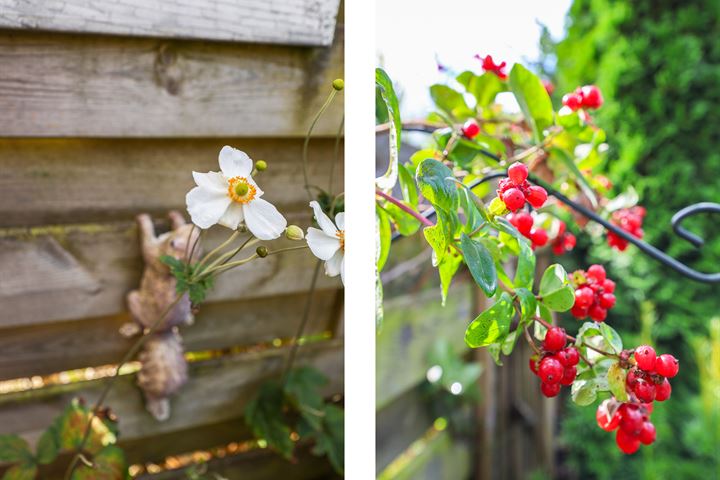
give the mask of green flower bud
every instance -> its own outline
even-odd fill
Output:
[[[268,251],[267,247],[263,246],[259,246],[256,250],[256,254],[261,258],[263,258],[267,256],[268,255]]]
[[[304,239],[304,233],[302,229],[298,226],[294,225],[289,225],[285,231],[285,236],[290,240],[299,241]]]
[[[244,233],[248,231],[248,229],[246,225],[244,224],[242,224],[238,226],[237,231],[241,233]]]
[[[255,164],[255,168],[259,171],[263,171],[267,169],[267,165],[266,161],[262,160],[258,160]]]
[[[332,83],[333,88],[337,91],[339,91],[343,90],[344,86],[344,80],[339,78],[337,79],[335,79]]]

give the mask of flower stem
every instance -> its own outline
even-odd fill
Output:
[[[339,162],[340,158],[340,141],[342,137],[342,133],[344,128],[344,116],[343,114],[336,137],[334,147],[334,160],[330,166],[329,178],[328,187],[328,194],[332,195],[333,187],[334,175],[334,171],[335,165]]]
[[[278,254],[284,252],[303,249],[310,248],[306,245],[300,245],[302,246],[288,247],[271,251],[268,252],[268,256],[271,255]]]
[[[224,265],[238,253],[247,246],[260,242],[257,238],[250,236],[246,241],[234,250],[225,253],[221,255],[214,261],[209,265],[207,266],[205,270],[208,270],[218,266],[219,265]]]
[[[303,165],[304,185],[309,198],[312,202],[313,198],[310,188],[307,164],[307,151],[312,132],[318,120],[331,103],[338,91],[333,88],[331,92],[322,106],[313,119],[308,131],[305,137],[302,154]]]
[[[229,238],[217,247],[212,250],[201,259],[196,266],[196,271],[200,271],[200,267],[201,267],[213,256],[222,250],[227,246],[233,242],[240,234],[240,232],[236,230]]]
[[[435,225],[431,221],[418,212],[409,207],[393,197],[380,190],[376,189],[376,194],[386,200],[395,205],[399,208],[412,216],[426,226],[430,227]]]

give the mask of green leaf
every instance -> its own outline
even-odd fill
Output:
[[[463,228],[464,232],[469,235],[481,226],[483,225],[483,215],[476,204],[472,199],[473,193],[467,188],[462,188],[458,190],[459,202],[459,206],[463,210],[465,217],[465,224]]]
[[[610,390],[617,400],[624,402],[628,400],[628,396],[626,390],[626,370],[622,368],[618,362],[614,362],[608,370],[607,377]]]
[[[500,356],[502,349],[502,345],[496,342],[491,344],[487,346],[487,350],[491,357],[494,361],[497,366],[503,366],[503,362],[501,361]]]
[[[439,161],[432,159],[426,159],[419,164],[416,173],[416,178],[422,195],[435,206],[449,211],[457,209],[458,196],[453,174],[449,168]]]
[[[116,446],[106,446],[92,457],[93,464],[92,468],[81,464],[75,471],[72,476],[72,480],[122,480],[129,478],[126,459],[123,450]]]
[[[400,164],[398,166],[399,180],[404,201],[416,209],[418,204],[418,193],[414,178],[411,172],[407,166]]]
[[[551,148],[551,153],[554,153],[557,158],[559,158],[571,173],[586,197],[592,204],[593,208],[597,208],[597,200],[594,191],[576,164],[573,158],[566,150],[556,147]]]
[[[344,473],[344,410],[334,405],[325,405],[324,418],[322,430],[316,434],[316,443],[313,452],[316,455],[326,455],[331,464],[337,473],[341,475]]]
[[[512,297],[504,291],[497,302],[474,319],[467,328],[465,336],[465,342],[470,348],[475,348],[489,345],[505,337],[509,330],[510,323],[514,314],[513,303]]]
[[[500,217],[495,218],[495,225],[499,230],[512,236],[517,242],[519,248],[519,252],[516,273],[512,284],[516,287],[521,287],[531,289],[534,283],[536,259],[529,242],[506,218]]]
[[[381,272],[388,258],[391,242],[391,231],[389,219],[387,214],[383,209],[376,205],[376,226],[378,233],[377,258],[377,272]]]
[[[447,253],[438,265],[438,267],[441,283],[442,306],[445,306],[449,287],[454,276],[462,262],[462,257],[455,252],[452,251]]]
[[[35,480],[38,472],[38,468],[35,464],[31,463],[24,463],[22,464],[14,465],[7,470],[3,476],[1,480]]]
[[[0,462],[14,463],[26,461],[33,458],[33,456],[28,444],[24,439],[17,435],[12,434],[10,435],[0,435]]]
[[[508,334],[502,343],[501,349],[503,354],[507,356],[511,354],[514,349],[515,345],[520,334],[520,328],[518,328],[512,332]]]
[[[436,106],[456,119],[464,119],[475,114],[468,106],[462,94],[443,84],[435,84],[430,87],[430,94]]]
[[[553,124],[553,109],[551,100],[540,79],[534,74],[518,63],[514,65],[509,75],[509,85],[511,90],[515,96],[526,120],[533,130],[535,141],[539,144],[543,138],[543,131]]]
[[[598,384],[595,378],[581,381],[577,379],[573,382],[571,389],[571,395],[572,399],[577,405],[586,406],[591,404],[597,399]]]
[[[505,214],[509,212],[506,205],[500,198],[496,196],[491,201],[488,207],[488,211],[490,215],[497,217]]]
[[[53,423],[41,436],[36,447],[36,455],[37,459],[40,464],[50,464],[57,458],[59,451],[59,442],[57,429]]]
[[[285,393],[292,404],[312,427],[316,429],[321,428],[324,402],[323,396],[321,392],[322,387],[327,384],[328,380],[321,372],[314,368],[310,367],[301,367],[292,370],[288,375],[284,389]]]
[[[380,68],[376,68],[375,80],[377,89],[386,107],[390,124],[389,135],[389,163],[386,173],[376,179],[376,184],[379,189],[387,191],[391,190],[397,182],[398,172],[398,158],[401,146],[401,135],[402,127],[400,115],[399,103],[391,79],[384,70]]]
[[[419,229],[421,225],[420,221],[416,218],[396,205],[388,202],[382,207],[388,215],[390,220],[400,234],[404,236],[409,236],[415,234]]]
[[[614,353],[618,354],[622,351],[623,347],[622,339],[616,331],[604,322],[599,325],[601,335],[605,340],[609,347],[610,346]]]
[[[578,346],[583,339],[595,336],[600,336],[601,334],[597,323],[591,322],[585,322],[580,328],[576,336]]]
[[[560,264],[553,264],[547,268],[542,277],[540,285],[540,294],[542,303],[552,310],[561,312],[569,310],[573,306],[575,299],[574,289],[570,283],[566,272]]]
[[[473,75],[467,78],[467,83],[465,86],[468,92],[472,94],[475,98],[479,107],[486,107],[494,102],[496,95],[507,90],[504,82],[500,80],[498,76],[490,72],[486,72],[481,75]]]
[[[423,233],[429,245],[432,247],[435,254],[435,259],[437,266],[441,263],[447,252],[447,246],[446,236],[441,222],[437,222],[435,226],[423,228]]]
[[[562,312],[570,310],[574,304],[575,299],[574,290],[571,285],[568,285],[546,296],[542,297],[542,301],[550,310],[558,312]]]
[[[83,405],[77,400],[73,400],[66,408],[62,414],[58,417],[56,426],[58,433],[59,446],[61,450],[76,450],[81,446],[85,431],[92,415],[89,408]],[[94,454],[101,450],[106,445],[114,444],[117,439],[117,434],[116,425],[112,422],[95,417],[92,421],[92,425],[91,432],[84,446],[84,450]]]
[[[464,259],[475,281],[478,285],[488,297],[493,296],[498,286],[497,274],[494,261],[490,253],[482,243],[473,240],[463,233],[461,237],[460,247],[463,253]]]
[[[537,301],[535,295],[531,291],[524,288],[516,288],[515,293],[520,301],[521,311],[521,316],[523,321],[527,321],[531,320],[534,316],[536,312],[537,308]]]
[[[285,420],[283,412],[284,394],[280,385],[275,382],[266,382],[261,387],[257,395],[247,405],[245,409],[245,419],[256,437],[265,441],[287,459],[291,459],[294,445],[290,437],[291,431]]]

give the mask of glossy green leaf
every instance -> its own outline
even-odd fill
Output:
[[[622,351],[623,347],[622,339],[618,333],[611,327],[606,323],[602,322],[599,326],[601,336],[603,337],[608,345],[612,349],[614,353],[618,354]]]
[[[419,229],[421,225],[420,221],[412,215],[394,204],[388,202],[382,207],[387,214],[389,219],[399,233],[404,236],[409,236],[415,234]]]
[[[488,207],[488,211],[492,216],[499,217],[509,212],[504,202],[500,198],[496,196],[491,201]]]
[[[592,204],[593,208],[597,208],[597,202],[594,190],[592,188],[589,184],[586,177],[585,177],[576,164],[573,157],[564,149],[555,147],[550,149],[552,154],[554,154],[572,174],[572,178],[574,178],[580,187],[586,197]]]
[[[533,130],[535,141],[539,144],[544,137],[543,131],[553,124],[553,117],[554,113],[551,100],[541,81],[538,77],[519,63],[514,65],[509,75],[509,85],[511,90],[515,96],[526,120]]]
[[[468,106],[463,96],[460,92],[454,90],[449,86],[441,84],[435,84],[430,87],[430,94],[436,106],[453,117],[461,120],[474,115],[474,113]]]
[[[376,205],[376,226],[378,234],[377,257],[377,271],[380,272],[386,263],[389,253],[391,242],[391,229],[389,219],[387,214],[383,209]]]
[[[448,292],[452,279],[458,270],[460,265],[462,264],[462,257],[454,251],[449,251],[439,263],[438,268],[441,284],[442,305],[444,306],[446,302]]]
[[[531,320],[534,316],[536,312],[537,308],[537,301],[535,296],[530,290],[523,288],[516,288],[515,293],[517,296],[520,303],[521,309],[521,314],[522,320],[527,321]]]
[[[513,351],[516,344],[517,340],[521,334],[521,330],[522,329],[518,328],[507,335],[502,343],[501,348],[503,355],[509,356]]]
[[[417,169],[416,174],[417,183],[423,196],[435,206],[449,211],[453,211],[457,208],[458,200],[458,195],[452,171],[442,163],[433,159],[426,159],[420,163]]]
[[[544,297],[560,290],[569,285],[570,285],[567,273],[560,264],[553,264],[548,267],[543,274],[540,284],[539,291],[540,296],[544,298]]]
[[[409,168],[405,165],[399,164],[398,167],[400,185],[404,201],[414,208],[416,209],[418,205],[418,195],[417,188],[414,177]]]
[[[609,388],[617,400],[624,402],[628,400],[628,397],[626,389],[626,370],[622,368],[618,362],[614,362],[608,370],[607,376]]]
[[[93,468],[81,464],[75,471],[72,476],[72,480],[124,480],[129,478],[126,459],[123,450],[115,446],[106,446],[93,456]]]
[[[387,111],[390,124],[389,135],[389,164],[386,173],[376,179],[376,185],[380,190],[388,191],[393,188],[397,181],[398,171],[398,158],[401,146],[401,140],[402,124],[401,124],[399,103],[391,79],[384,70],[380,68],[376,68],[375,83],[376,81],[376,88],[379,92]]]
[[[59,442],[57,429],[53,423],[41,436],[36,447],[36,455],[37,459],[40,464],[50,464],[57,458],[59,451]]]
[[[499,340],[504,339],[508,332],[511,321],[514,314],[513,301],[511,296],[504,291],[497,302],[479,315],[471,322],[466,331],[465,336],[465,342],[470,348],[475,348],[489,345]]]
[[[497,217],[495,225],[499,230],[512,236],[517,242],[519,250],[516,273],[513,282],[513,286],[531,289],[534,283],[535,273],[536,259],[529,242],[506,218],[501,217]]]
[[[598,385],[597,381],[594,379],[582,380],[575,380],[572,385],[571,390],[571,395],[572,399],[577,405],[584,406],[590,405],[597,399]]]
[[[10,434],[8,435],[0,435],[0,462],[15,463],[32,459],[33,456],[28,444],[24,439],[14,434]]]
[[[445,234],[440,221],[433,226],[424,228],[423,233],[429,245],[432,247],[435,254],[435,260],[437,266],[441,263],[447,252],[448,247]]]
[[[493,296],[498,287],[497,274],[494,261],[490,253],[482,243],[473,240],[463,233],[461,237],[460,247],[463,253],[465,262],[469,269],[473,278],[478,285],[488,297]]]

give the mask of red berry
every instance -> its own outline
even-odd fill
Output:
[[[588,308],[586,307],[579,306],[576,304],[571,308],[571,313],[575,318],[582,319],[586,318],[588,314]]]
[[[545,338],[543,342],[543,348],[547,351],[555,352],[562,349],[565,345],[567,340],[565,330],[559,327],[553,327],[548,329]]]
[[[582,97],[582,106],[589,108],[596,109],[602,106],[604,100],[600,91],[598,87],[594,85],[588,85],[582,87],[581,91]]]
[[[604,267],[601,265],[596,264],[589,267],[587,271],[587,277],[591,279],[600,284],[604,283],[606,279],[606,273]]]
[[[567,386],[571,385],[575,379],[577,374],[577,370],[576,366],[565,367],[562,377],[560,381],[561,384]]]
[[[524,212],[520,212],[512,215],[509,220],[517,229],[522,235],[527,236],[529,235],[534,223],[533,217],[528,213]]]
[[[629,389],[633,389],[639,378],[637,374],[635,369],[631,369],[627,372],[626,379],[626,384]]]
[[[514,212],[518,210],[524,206],[525,202],[525,197],[521,190],[517,188],[510,188],[502,194],[502,200],[505,204],[508,209]]]
[[[534,356],[529,359],[529,367],[532,372],[536,375],[538,375],[538,360],[537,356]]]
[[[635,384],[633,388],[633,391],[639,400],[645,403],[648,403],[654,401],[656,396],[656,390],[655,385],[651,382],[646,381],[640,378]]]
[[[541,391],[543,395],[549,398],[554,397],[558,395],[561,389],[560,383],[541,383]]]
[[[553,357],[545,357],[540,363],[538,371],[538,374],[543,383],[552,384],[558,383],[562,377],[564,369],[561,363]]]
[[[588,308],[592,305],[594,301],[595,295],[592,289],[586,286],[583,286],[575,291],[575,301],[574,305],[578,306],[580,308]]]
[[[547,244],[548,238],[548,234],[544,229],[540,228],[535,228],[530,231],[530,239],[533,245],[537,247],[541,247]]]
[[[603,283],[603,288],[606,293],[613,293],[615,289],[615,282],[609,279],[606,279]]]
[[[643,345],[636,348],[634,354],[635,359],[638,367],[642,370],[649,372],[653,372],[655,368],[656,356],[656,352],[651,346]]]
[[[623,404],[620,411],[622,416],[619,425],[622,430],[633,436],[637,436],[641,429],[644,421],[642,412],[635,405],[629,404]]]
[[[656,385],[656,390],[655,401],[661,402],[666,400],[670,398],[672,389],[669,381],[665,378],[661,383]]]
[[[562,350],[556,355],[561,364],[565,367],[576,366],[579,362],[579,352],[575,347],[571,346]]]
[[[632,454],[636,452],[639,448],[640,444],[640,440],[634,436],[631,436],[621,429],[619,429],[616,434],[616,441],[617,445],[623,453],[628,454]]]
[[[598,407],[596,414],[596,419],[598,424],[600,428],[606,431],[612,431],[616,429],[620,423],[621,415],[616,411],[614,416],[610,417],[609,410],[609,405],[610,401],[609,399],[602,402]]]
[[[562,104],[574,111],[578,110],[582,104],[582,97],[573,93],[563,95],[562,100]]]
[[[527,200],[533,207],[537,209],[542,207],[546,201],[548,196],[546,191],[543,187],[537,186],[531,186],[527,188],[526,195]]]
[[[673,356],[669,354],[663,354],[656,358],[655,365],[655,372],[660,375],[667,378],[672,378],[678,374],[679,368],[679,363],[677,359]]]
[[[565,250],[569,251],[573,249],[576,245],[576,238],[574,234],[570,233],[566,233],[563,238],[563,242]]]
[[[646,445],[650,445],[655,441],[656,437],[656,430],[654,426],[650,421],[645,421],[638,437],[640,442]]]
[[[594,305],[588,310],[588,314],[591,319],[597,322],[602,322],[606,319],[607,315],[607,310],[599,305]]]
[[[477,122],[473,119],[468,119],[465,123],[462,128],[462,132],[467,138],[472,139],[480,133],[480,128]]]
[[[499,180],[498,185],[498,189],[500,193],[504,193],[505,192],[509,189],[514,187],[511,180],[508,178],[503,178]]]
[[[603,294],[599,296],[599,304],[602,308],[609,309],[613,308],[616,302],[616,299],[613,293],[603,293]]]
[[[512,181],[514,185],[519,186],[523,184],[528,176],[528,167],[524,164],[520,162],[516,162],[509,166],[507,173],[509,177]]]
[[[558,220],[558,229],[557,236],[560,237],[561,237],[565,234],[566,230],[566,225],[564,221],[560,220]]]

